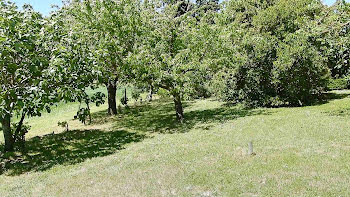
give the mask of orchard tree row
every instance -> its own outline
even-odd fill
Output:
[[[50,112],[51,107],[61,101],[86,103],[86,107],[78,110],[82,120],[90,114],[89,104],[94,103],[98,105],[104,102],[105,94],[97,93],[91,96],[86,93],[86,89],[104,86],[107,90],[108,112],[111,116],[117,114],[116,95],[118,84],[126,83],[150,87],[151,91],[161,89],[167,92],[173,98],[176,117],[180,123],[184,121],[183,100],[187,99],[214,96],[229,102],[240,102],[254,106],[297,106],[309,104],[320,96],[325,91],[329,78],[347,78],[350,70],[350,5],[344,1],[339,1],[332,7],[324,6],[320,0],[230,0],[220,3],[216,0],[198,0],[194,2],[187,0],[79,0],[65,1],[64,5],[45,18],[27,5],[20,9],[11,1],[0,0],[0,118],[5,140],[5,151],[12,151],[17,143],[24,143],[24,137],[29,128],[23,124],[26,117],[40,116],[43,111]]]

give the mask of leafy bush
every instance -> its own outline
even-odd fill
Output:
[[[243,58],[236,62],[236,68],[227,71],[221,76],[224,80],[222,94],[222,98],[227,101],[240,102],[255,106],[272,106],[291,105],[295,106],[308,104],[314,100],[320,93],[324,91],[329,77],[329,71],[315,49],[306,41],[307,37],[303,35],[293,34],[283,42],[275,42],[268,36],[258,36],[254,37],[250,36],[244,39],[240,52]]]
[[[280,97],[282,101],[289,105],[300,105],[309,104],[319,96],[326,88],[330,74],[329,70],[326,65],[323,59],[315,48],[308,41],[308,35],[296,33],[288,36],[283,44],[280,44],[277,55],[278,57],[274,63],[273,78],[274,79],[273,83],[276,88],[277,96]]]
[[[67,121],[64,121],[60,122],[59,120],[58,125],[59,126],[63,128],[65,128],[66,131],[69,131],[69,126]]]
[[[77,113],[74,117],[74,119],[76,119],[85,124],[86,124],[86,121],[89,116],[91,118],[90,110],[87,108],[80,108]]]
[[[132,92],[132,93],[131,97],[137,102],[140,98],[142,91],[141,89],[135,88]]]
[[[25,146],[25,137],[26,135],[29,131],[31,127],[31,126],[24,124],[20,126],[18,125],[21,123],[12,123],[12,131],[15,144],[16,148],[18,148],[22,150],[24,150]]]
[[[261,36],[246,35],[241,42],[237,52],[241,58],[235,60],[233,69],[224,70],[226,71],[217,74],[215,85],[224,87],[220,88],[216,88],[220,92],[222,100],[233,102],[241,102],[255,106],[263,106],[271,104],[270,99],[277,96],[276,90],[273,86],[272,80],[273,62],[275,60],[276,56],[275,42],[267,37]]]
[[[338,79],[330,79],[327,87],[330,90],[339,90],[346,89],[350,87],[350,79],[348,78],[340,78]]]
[[[319,50],[321,46],[320,38],[323,34],[319,32],[327,31],[321,26],[314,21],[323,9],[323,5],[319,1],[309,0],[285,0],[273,1],[267,4],[261,2],[262,5],[250,7],[252,14],[245,15],[242,22],[238,16],[242,10],[247,13],[245,4],[253,5],[260,2],[252,0],[243,1],[242,0],[232,1],[223,13],[226,28],[223,28],[221,39],[226,40],[222,43],[230,43],[231,46],[222,45],[230,54],[223,53],[222,60],[226,60],[231,59],[231,62],[225,62],[223,72],[217,74],[215,80],[218,81],[222,78],[224,82],[217,82],[212,84],[223,86],[219,90],[222,99],[233,102],[241,102],[255,106],[278,106],[285,105],[296,106],[309,104],[319,96],[326,88],[330,74],[327,64],[327,60],[322,55]]]

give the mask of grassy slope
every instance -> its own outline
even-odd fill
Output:
[[[30,132],[25,137],[30,138],[37,136],[43,135],[54,132],[62,132],[64,129],[58,126],[57,123],[60,121],[69,121],[69,127],[76,128],[82,128],[81,122],[72,120],[76,114],[79,107],[79,103],[65,103],[61,102],[55,107],[53,107],[52,112],[48,113],[44,112],[41,117],[34,117],[26,120],[25,122],[30,124],[31,128]],[[92,104],[91,109],[92,113],[107,109],[108,105],[106,103],[101,106],[97,107]],[[90,95],[96,92],[102,92],[107,95],[106,88],[102,87],[95,90],[89,90],[86,92]],[[120,99],[124,94],[124,88],[119,88],[117,92],[117,105],[121,104],[120,103]],[[0,143],[4,143],[3,135],[2,131],[0,129]],[[130,88],[128,88],[127,95],[130,99],[131,97]]]
[[[6,175],[0,175],[0,196],[210,196],[233,196],[237,195],[248,196],[260,195],[277,196],[283,195],[306,196],[350,196],[350,190],[350,97],[332,100],[327,103],[310,107],[244,110],[238,107],[227,107],[216,101],[204,100],[187,103],[186,114],[187,122],[179,127],[173,120],[173,103],[155,102],[151,105],[133,108],[114,118],[106,117],[102,111],[94,114],[94,124],[90,126],[73,125],[78,129],[83,129],[87,131],[73,131],[44,137],[40,140],[33,138],[29,140],[28,146],[34,150],[29,152],[29,156],[13,164],[13,168]],[[252,139],[257,156],[247,156],[247,144]],[[56,113],[51,122],[55,122],[66,116],[65,109],[60,113]],[[35,134],[43,134],[41,130]],[[35,121],[42,122],[42,118]]]

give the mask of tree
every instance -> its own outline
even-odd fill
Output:
[[[43,110],[50,110],[50,106],[57,102],[56,88],[51,77],[51,71],[49,68],[49,52],[43,41],[44,37],[42,31],[43,26],[45,22],[39,13],[33,11],[29,5],[24,6],[23,11],[19,11],[13,3],[1,0],[0,3],[0,92],[0,118],[5,141],[5,151],[12,151],[14,148],[14,143],[21,131],[25,116],[39,116]],[[10,127],[14,116],[19,116],[21,119],[14,130]]]
[[[210,45],[205,45],[208,40],[204,40],[210,37],[206,31],[210,31],[208,27],[204,25],[204,21],[202,27],[195,17],[194,13],[196,12],[194,5],[187,1],[164,2],[148,1],[143,4],[142,21],[143,26],[142,33],[139,39],[133,62],[135,74],[139,80],[152,79],[155,86],[167,90],[172,97],[175,105],[176,118],[181,122],[184,120],[184,115],[182,101],[190,92],[194,91],[194,87],[200,83],[204,82],[204,76],[207,64],[200,64],[206,61],[207,53],[210,49]],[[200,33],[206,33],[203,35]]]
[[[98,65],[94,64],[94,57],[90,49],[90,40],[86,39],[84,32],[79,31],[79,23],[72,19],[70,4],[65,4],[62,8],[52,13],[48,19],[44,29],[45,35],[45,42],[49,49],[51,58],[50,65],[50,69],[53,70],[51,77],[56,79],[56,85],[59,89],[58,95],[61,100],[67,102],[80,102],[79,109],[75,118],[79,119],[81,122],[85,123],[87,118],[89,118],[91,123],[90,107],[90,103],[94,103],[98,106],[103,103],[105,95],[101,91],[89,96],[86,92],[87,88],[94,89],[98,88],[100,84],[99,80],[102,74],[99,70]]]
[[[99,73],[98,82],[106,86],[108,93],[108,110],[109,114],[117,114],[116,99],[117,83],[129,80],[128,79],[129,66],[127,63],[127,58],[132,51],[135,41],[135,37],[138,31],[137,29],[140,25],[140,22],[138,1],[131,0],[113,1],[101,1],[103,0],[89,1],[87,0],[82,2],[78,1],[71,3],[69,13],[75,25],[73,32],[82,39],[85,39],[86,46],[91,51],[92,57],[93,70]]]
[[[330,69],[333,78],[342,78],[350,74],[350,21],[350,4],[345,1],[337,1],[333,6],[324,8],[323,15],[318,21],[318,24],[323,26],[323,30],[319,32],[319,50],[322,52],[323,56],[327,58],[327,64]]]
[[[24,145],[24,136],[28,129],[24,124],[25,117],[38,116],[45,110],[49,112],[54,104],[62,101],[73,102],[78,101],[87,105],[87,108],[79,110],[78,115],[83,110],[89,113],[89,103],[94,102],[98,105],[103,103],[103,94],[97,93],[91,97],[87,95],[85,90],[88,86],[94,88],[99,84],[95,83],[97,75],[95,72],[86,72],[92,67],[89,53],[83,40],[75,39],[74,34],[69,34],[67,26],[67,16],[64,9],[58,11],[52,14],[49,18],[45,19],[28,5],[24,6],[23,11],[19,11],[14,3],[0,1],[0,52],[0,78],[0,88],[1,92],[0,97],[0,118],[5,140],[5,151],[12,151],[16,143],[21,141]],[[19,116],[19,121],[11,125],[14,116]]]

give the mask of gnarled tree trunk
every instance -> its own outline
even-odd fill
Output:
[[[173,95],[175,107],[176,115],[177,120],[181,122],[182,123],[184,119],[183,106],[182,107],[181,97],[179,93],[174,93]]]
[[[108,113],[111,115],[116,115],[117,113],[116,97],[117,87],[116,80],[110,80],[107,85],[108,97]]]
[[[1,118],[1,120],[2,128],[4,136],[5,144],[4,151],[6,152],[15,150],[14,149],[14,139],[11,130],[11,116],[8,114]]]

